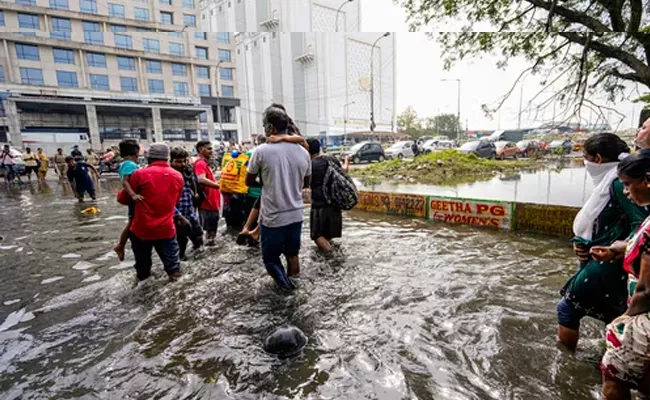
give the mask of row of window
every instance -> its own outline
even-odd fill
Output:
[[[39,51],[38,46],[17,43],[16,48],[17,54],[19,59],[34,60],[39,61]],[[130,35],[118,34],[114,34],[115,45],[117,48],[132,49],[132,39]],[[159,40],[153,39],[143,39],[144,52],[153,53],[160,53],[160,44]],[[185,47],[183,43],[169,42],[169,54],[176,56],[185,56]],[[103,44],[103,36],[96,36],[99,32],[88,31],[84,32],[87,43],[99,44]],[[208,48],[204,47],[195,46],[195,57],[199,59],[208,60]],[[230,50],[219,49],[219,59],[225,62],[231,62],[231,54]],[[58,32],[63,35],[66,32]],[[100,40],[102,43],[95,43]]]
[[[117,3],[108,3],[108,15],[112,17],[125,18],[125,5]],[[80,0],[80,11],[83,12],[97,14],[97,0]],[[150,21],[149,13],[149,9],[138,7],[134,7],[134,18],[137,20],[146,21]],[[69,0],[49,0],[49,8],[64,10],[69,10]],[[182,6],[186,9],[195,9],[195,0],[182,0]],[[36,6],[36,0],[16,0],[17,4]],[[172,0],[160,0],[160,4],[170,5],[172,4]],[[196,18],[194,15],[194,23],[196,23]],[[163,13],[161,11],[161,19]],[[171,14],[166,12],[163,14]]]
[[[21,81],[23,84],[44,85],[43,73],[41,69],[20,67]],[[75,88],[79,86],[76,72],[68,71],[61,71],[57,70],[56,73],[58,86],[62,87]],[[90,84],[93,89],[102,90],[110,90],[109,79],[108,75],[98,74],[89,74]],[[120,83],[121,91],[126,92],[138,92],[137,79],[133,77],[120,77]],[[148,85],[149,93],[156,94],[165,94],[164,83],[163,79],[148,79]],[[187,82],[173,81],[174,95],[179,96],[189,96],[189,87]],[[198,84],[199,96],[204,97],[211,97],[211,86],[208,84]],[[234,97],[234,86],[222,85],[221,90],[224,97]],[[0,82],[4,82],[4,69],[0,66]]]
[[[38,46],[16,43],[16,50],[18,58],[22,60],[36,61],[40,61],[40,56]],[[58,48],[53,48],[53,56],[55,63],[62,64],[75,64],[74,51],[70,49]],[[99,53],[87,52],[87,65],[91,67],[107,67],[105,54]],[[119,70],[135,70],[135,58],[126,56],[117,56]],[[147,71],[150,73],[162,73],[162,62],[154,60],[146,60]],[[172,63],[172,71],[174,76],[187,76],[187,65],[180,63]],[[205,66],[195,66],[196,77],[210,79],[209,67]],[[220,78],[223,80],[233,80],[233,68],[220,68]]]
[[[40,29],[40,22],[38,14],[18,13],[18,22],[20,28],[29,29]],[[135,7],[134,19],[136,20],[145,22],[150,21],[149,10],[147,9]],[[116,17],[125,18],[123,5],[113,4],[109,4],[109,16]],[[174,13],[161,11],[160,14],[160,22],[163,24],[174,25]],[[196,16],[184,14],[183,17],[183,25],[187,27],[197,27],[196,20]]]

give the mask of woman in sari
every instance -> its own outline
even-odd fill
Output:
[[[571,277],[562,290],[562,298],[557,307],[559,341],[573,352],[578,345],[580,323],[583,317],[588,316],[608,323],[625,312],[627,295],[626,284],[627,274],[624,272],[621,261],[601,262],[590,256],[590,249],[595,246],[608,246],[617,241],[625,239],[639,227],[648,214],[645,209],[632,203],[624,193],[624,185],[617,177],[617,169],[619,158],[628,156],[629,148],[625,142],[614,134],[605,133],[592,136],[585,142],[584,149],[585,166],[594,183],[595,190],[576,217],[573,226],[575,236],[572,241],[579,263],[579,270]]]
[[[650,218],[648,216],[629,242],[617,242],[607,247],[593,247],[590,252],[595,259],[605,262],[618,259],[623,259],[624,270],[629,274],[628,286],[629,294],[627,311],[608,325],[606,332],[607,350],[600,365],[603,375],[603,395],[608,400],[631,399],[631,389],[635,389],[647,396],[650,388],[650,314]],[[645,149],[621,162],[618,168],[618,176],[625,186],[626,193],[632,201],[641,206],[650,206],[650,150]]]

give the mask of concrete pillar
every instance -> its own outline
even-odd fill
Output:
[[[10,63],[6,65],[5,74],[5,82],[8,83],[17,83],[17,79],[14,78],[14,63],[16,62],[10,62]],[[13,60],[12,59],[9,52],[8,45],[8,41],[3,39],[3,46],[5,59],[9,60]]]
[[[211,106],[210,107],[206,109],[206,112],[207,118],[206,118],[208,134],[208,140],[212,143],[215,139],[214,119],[213,110]]]
[[[87,104],[86,107],[87,120],[91,145],[91,148],[96,151],[103,150],[103,147],[100,138],[98,122],[97,116],[96,109],[95,105]]]
[[[151,108],[152,112],[152,115],[154,131],[154,141],[158,143],[163,143],[163,133],[162,120],[161,116],[160,107],[155,106]]]
[[[81,87],[84,88],[89,88],[91,87],[89,75],[86,72],[86,61],[84,57],[84,53],[83,50],[79,49],[79,53],[78,51],[80,61],[81,73]]]
[[[23,144],[23,140],[21,130],[20,117],[17,111],[17,106],[15,101],[10,99],[5,99],[4,102],[5,106],[5,110],[8,126],[8,130],[9,136],[8,140],[16,147],[22,148]]]

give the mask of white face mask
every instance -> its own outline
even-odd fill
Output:
[[[600,164],[584,160],[584,163],[586,170],[591,177],[594,182],[594,185],[597,186],[608,172],[617,167],[618,162],[604,163]]]

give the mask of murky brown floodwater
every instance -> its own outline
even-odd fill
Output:
[[[559,350],[555,342],[555,304],[562,284],[575,266],[567,241],[517,235],[353,212],[346,215],[344,237],[334,257],[327,259],[316,254],[305,233],[301,287],[292,297],[277,294],[261,263],[259,251],[235,247],[231,236],[221,237],[220,247],[186,266],[187,278],[176,284],[167,284],[159,266],[154,279],[137,287],[130,262],[120,264],[109,251],[123,226],[126,210],[113,201],[117,182],[104,182],[97,216],[83,216],[73,198],[63,196],[57,182],[50,182],[50,189],[0,190],[0,247],[0,399],[84,398],[121,399],[179,399],[183,398],[242,399],[595,399],[601,382],[597,365],[603,350],[601,324],[588,321],[577,357]],[[307,349],[295,359],[280,361],[264,353],[260,346],[267,332],[284,322],[301,327],[310,339]]]

